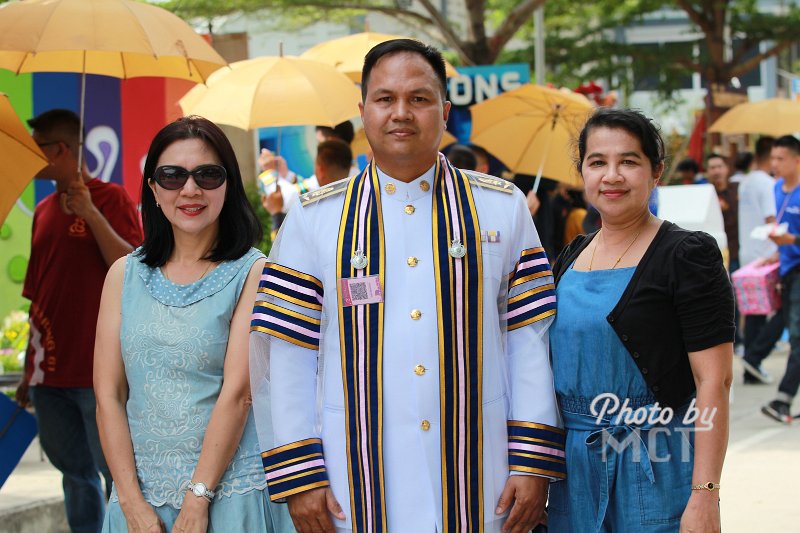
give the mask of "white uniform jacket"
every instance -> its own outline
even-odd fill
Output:
[[[344,190],[352,177],[306,195],[285,220],[264,273],[252,324],[251,361],[255,409],[271,496],[276,501],[305,490],[330,485],[347,518],[335,521],[336,528],[364,530],[353,523],[347,450],[347,424],[337,309],[337,241],[345,199]],[[489,176],[467,172],[480,225],[483,272],[482,433],[482,523],[473,530],[499,530],[502,519],[494,512],[510,472],[560,478],[565,475],[563,441],[549,361],[547,330],[556,310],[552,275],[522,193],[510,183]],[[444,385],[440,382],[437,313],[432,234],[432,187],[436,166],[410,184],[395,180],[378,170],[385,245],[382,406],[383,486],[386,516],[385,531],[446,532],[442,499],[457,496],[443,492],[440,402]]]

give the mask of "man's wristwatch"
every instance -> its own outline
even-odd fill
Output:
[[[215,492],[208,489],[204,483],[200,482],[195,483],[191,481],[187,482],[187,491],[191,491],[196,497],[200,497],[204,498],[208,501],[211,502],[215,496]]]
[[[720,483],[708,482],[703,484],[698,485],[694,485],[690,488],[693,490],[702,490],[704,489],[709,491],[718,490],[720,489]]]

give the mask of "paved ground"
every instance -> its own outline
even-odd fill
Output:
[[[63,496],[60,473],[50,464],[40,451],[38,440],[35,440],[28,449],[20,463],[0,490],[0,531],[7,533],[60,533],[68,531],[63,505]]]
[[[730,442],[722,479],[721,502],[723,531],[727,533],[763,532],[794,533],[800,531],[800,506],[798,502],[800,474],[800,420],[790,426],[781,425],[760,413],[760,407],[773,398],[786,364],[788,346],[783,345],[765,361],[764,367],[775,379],[776,383],[772,385],[742,385],[741,365],[734,361],[735,377],[731,410],[731,425]],[[792,413],[800,412],[800,401],[796,401]]]
[[[763,532],[792,533],[800,531],[800,506],[798,502],[800,475],[800,421],[791,426],[783,426],[760,414],[760,406],[773,397],[777,385],[742,385],[741,365],[735,361],[735,379],[732,397],[730,443],[722,481],[721,504],[724,533],[742,533]],[[34,442],[17,468],[0,491],[0,531],[9,533],[58,532],[67,531],[63,512],[60,476],[46,461],[41,461],[38,443]],[[778,381],[785,367],[787,352],[784,344],[765,361],[765,367]],[[800,402],[796,402],[795,410],[800,412]]]

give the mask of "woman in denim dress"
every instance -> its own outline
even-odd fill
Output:
[[[733,303],[731,288],[715,241],[704,233],[686,231],[649,213],[648,200],[664,170],[664,149],[660,135],[649,119],[635,111],[602,109],[591,116],[579,138],[579,165],[589,202],[600,211],[602,230],[576,239],[560,256],[554,268],[557,285],[557,314],[550,335],[555,386],[567,434],[566,449],[567,479],[551,485],[548,511],[550,530],[557,533],[618,532],[652,533],[682,531],[719,532],[718,486],[728,437],[728,396],[732,377]]]

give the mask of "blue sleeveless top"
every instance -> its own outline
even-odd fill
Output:
[[[191,479],[199,458],[205,432],[222,386],[224,364],[231,320],[249,271],[256,260],[265,256],[252,247],[245,255],[236,260],[222,262],[202,279],[188,285],[178,285],[166,279],[160,268],[151,268],[141,262],[135,252],[127,257],[124,276],[120,335],[122,355],[129,387],[127,414],[139,483],[145,500],[155,506],[168,505],[179,509],[185,496],[185,485]],[[216,490],[218,498],[266,488],[266,480],[261,462],[258,440],[251,410],[239,445]]]

